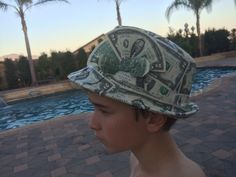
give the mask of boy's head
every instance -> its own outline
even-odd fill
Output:
[[[90,91],[106,97],[108,97],[138,108],[139,109],[160,113],[169,117],[173,117],[176,119],[187,117],[195,113],[198,109],[197,105],[189,102],[189,98],[193,76],[196,70],[196,66],[191,56],[169,40],[149,31],[133,27],[118,27],[104,35],[105,39],[93,50],[88,60],[87,67],[79,71],[70,74],[68,78],[77,84]]]
[[[94,132],[96,136],[105,146],[107,151],[111,153],[121,152],[123,151],[130,150],[134,152],[141,148],[145,144],[154,139],[158,141],[161,137],[165,137],[167,131],[167,127],[171,127],[169,126],[170,120],[177,120],[170,118],[166,118],[166,116],[161,114],[148,111],[144,111],[123,103],[107,97],[100,96],[97,94],[88,91],[88,97],[90,101],[94,106],[95,110],[90,116],[89,126]]]

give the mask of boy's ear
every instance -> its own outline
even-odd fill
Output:
[[[156,132],[160,131],[164,125],[166,123],[167,119],[166,117],[158,113],[150,113],[148,117],[145,119],[146,123],[146,126],[148,131],[153,133]]]

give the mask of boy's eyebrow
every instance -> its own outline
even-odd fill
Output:
[[[98,107],[104,108],[108,108],[108,106],[98,103],[97,103],[93,101],[89,98],[88,98],[90,102],[94,105]]]

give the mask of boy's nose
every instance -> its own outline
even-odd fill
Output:
[[[89,124],[89,126],[92,130],[97,131],[101,129],[101,127],[99,123],[98,117],[97,117],[95,112],[93,112],[90,117]]]

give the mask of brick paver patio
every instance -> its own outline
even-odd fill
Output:
[[[87,126],[89,114],[84,113],[79,116],[70,116],[47,121],[0,133],[0,176],[3,177],[125,177],[129,176],[129,164],[128,160],[129,152],[112,155],[106,153],[101,145]],[[200,107],[200,112],[189,119],[178,121],[171,131],[178,144],[186,155],[200,164],[209,177],[236,177],[236,76],[233,77],[226,78],[221,82],[219,87],[209,92],[193,98],[192,99],[198,103]]]

